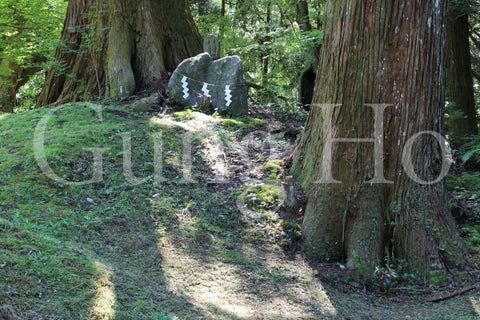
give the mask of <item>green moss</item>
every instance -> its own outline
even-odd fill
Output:
[[[254,210],[265,210],[276,203],[280,198],[281,200],[282,192],[281,187],[274,185],[263,185],[255,187],[251,186],[246,186],[242,189],[243,191],[242,197],[245,204],[250,208]]]
[[[186,109],[186,110],[178,112],[173,113],[172,116],[176,121],[187,121],[192,120],[196,118],[195,113],[192,109]]]
[[[289,239],[282,239],[279,245],[281,245],[279,246],[285,249],[287,249],[291,248],[292,244],[292,241]]]
[[[116,302],[110,300],[112,295],[119,297],[132,296],[129,288],[133,288],[141,279],[134,277],[118,275],[115,280],[116,289],[108,278],[111,273],[101,262],[108,261],[110,266],[126,271],[130,274],[145,274],[144,265],[156,278],[161,279],[152,266],[157,265],[161,258],[156,252],[156,246],[141,248],[146,254],[138,259],[130,257],[130,248],[140,244],[131,239],[145,238],[152,244],[156,243],[153,225],[145,218],[156,213],[155,206],[146,201],[154,187],[152,181],[136,186],[127,183],[122,171],[123,157],[122,139],[117,134],[130,132],[132,137],[132,162],[135,175],[139,177],[147,177],[153,173],[153,140],[148,137],[159,131],[163,131],[164,152],[173,151],[177,154],[182,152],[182,139],[178,128],[149,126],[149,117],[127,112],[115,106],[102,108],[102,121],[95,110],[81,104],[66,106],[53,114],[47,124],[44,147],[47,161],[55,174],[68,181],[83,181],[91,178],[93,158],[84,148],[108,148],[103,155],[104,182],[79,187],[63,184],[50,179],[40,170],[33,153],[32,142],[37,124],[51,109],[44,109],[0,117],[0,266],[0,299],[3,304],[19,306],[15,311],[20,318],[87,318],[95,307],[106,315]],[[147,301],[151,298],[147,292],[135,292],[133,301],[122,301],[116,306],[118,313],[125,313],[127,318],[135,318],[132,305],[141,300]],[[187,194],[186,187],[181,190],[164,185],[155,200],[160,201],[170,198],[180,199],[176,192]],[[165,163],[164,177],[170,181],[180,180],[182,176],[180,168]],[[128,224],[139,226],[135,235],[122,227],[128,214]],[[158,308],[153,309],[143,306],[141,312],[151,318],[158,313]],[[118,265],[126,260],[136,261],[128,266]],[[3,292],[16,292],[15,296],[4,296]],[[110,293],[97,299],[97,292]],[[122,257],[118,250],[109,250],[116,247],[122,248]],[[104,304],[109,310],[101,309]]]
[[[230,128],[236,129],[251,128],[256,128],[264,126],[266,123],[266,121],[259,119],[252,118],[246,117],[238,117],[236,118],[224,118],[220,120],[220,123],[224,126]]]
[[[302,229],[301,228],[299,224],[295,222],[291,221],[280,220],[280,224],[284,230],[298,231]]]
[[[64,241],[60,241],[38,233],[22,230],[21,226],[15,227],[11,224],[5,234],[8,238],[0,237],[0,263],[4,265],[0,269],[0,292],[2,293],[14,290],[16,295],[15,304],[19,306],[35,305],[36,309],[47,309],[63,317],[74,318],[83,318],[88,316],[88,309],[91,303],[91,293],[95,292],[95,280],[101,276],[101,271],[97,269],[93,258],[87,254],[78,246]],[[7,303],[11,300],[4,295],[2,302]],[[18,276],[20,271],[23,276]],[[68,304],[64,303],[68,298]],[[69,297],[76,297],[70,300]]]
[[[267,175],[268,180],[273,181],[280,181],[279,177],[278,176],[281,171],[282,167],[282,160],[273,160],[268,162],[267,162],[260,166],[260,170]]]

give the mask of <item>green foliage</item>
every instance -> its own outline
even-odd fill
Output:
[[[462,160],[464,163],[468,161],[475,155],[479,155],[480,153],[480,135],[476,135],[471,137],[470,137],[468,142],[463,145],[461,150],[462,156]]]
[[[294,1],[288,0],[275,1],[269,0],[244,0],[233,5],[227,6],[227,13],[224,17],[220,16],[220,1],[206,1],[208,9],[203,14],[197,9],[200,1],[196,1],[194,15],[200,31],[203,36],[212,33],[220,36],[222,47],[222,56],[229,55],[239,55],[242,59],[247,80],[257,84],[261,84],[264,88],[257,92],[258,104],[263,105],[273,102],[272,107],[293,109],[296,105],[298,80],[302,71],[312,63],[311,50],[320,44],[323,36],[322,28],[323,20],[323,1],[309,1],[311,20],[314,26],[314,30],[306,33],[301,32],[296,21],[296,6]],[[284,99],[278,97],[283,95]]]
[[[280,187],[275,185],[263,185],[259,186],[245,186],[243,189],[243,200],[246,205],[253,210],[261,211],[266,210],[277,203],[278,200],[281,199],[282,191]]]
[[[12,71],[10,67],[11,64],[18,65],[24,68],[32,66],[36,57],[52,58],[59,39],[60,32],[62,28],[66,10],[67,2],[63,0],[4,0],[0,2],[0,42],[0,85],[14,85],[11,83],[5,83],[5,77],[8,77]]]
[[[437,287],[442,287],[448,285],[449,281],[445,273],[445,271],[441,270],[433,270],[429,272],[428,277],[428,283],[430,287],[439,288]]]
[[[466,0],[449,0],[449,8],[450,18],[455,18],[460,15],[467,14],[477,13],[478,11],[479,6],[477,2],[476,1]]]
[[[475,246],[476,246],[480,247],[480,225],[473,225],[475,226],[469,225],[467,225],[462,228],[462,233],[465,239],[465,244],[467,248],[471,248]]]
[[[446,119],[449,121],[455,122],[455,120],[462,119],[466,119],[467,117],[464,112],[457,108],[456,107],[456,103],[451,101],[450,100],[447,104],[445,111],[446,111]]]
[[[463,173],[461,177],[457,177],[450,174],[446,176],[446,185],[453,189],[461,189],[480,190],[480,178],[478,175],[474,175],[466,173]]]
[[[480,176],[477,174],[469,174],[464,172],[461,176],[456,176],[451,174],[447,175],[445,180],[447,187],[453,192],[453,197],[449,200],[449,204],[450,208],[457,208],[456,211],[458,212],[462,212],[465,210],[474,210],[474,212],[480,212]],[[467,208],[464,207],[467,203]]]
[[[23,86],[19,89],[17,101],[17,106],[16,111],[21,112],[33,109],[36,105],[36,101],[41,91],[43,85],[45,73],[41,72],[32,76],[30,80]]]
[[[385,291],[389,291],[396,286],[404,285],[409,286],[416,285],[418,281],[413,273],[407,273],[407,264],[405,260],[386,256],[384,263],[380,266],[376,266],[372,277],[373,285],[378,287]]]

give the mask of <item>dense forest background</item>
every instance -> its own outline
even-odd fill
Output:
[[[221,38],[223,56],[238,55],[242,57],[247,81],[258,85],[255,97],[257,105],[270,105],[287,110],[296,110],[297,105],[298,80],[303,71],[316,64],[316,53],[321,42],[324,4],[320,1],[298,1],[230,1],[191,1],[192,11],[198,28],[202,36],[213,33]],[[53,67],[58,67],[58,73],[66,72],[64,62],[56,60],[54,55],[57,45],[66,45],[60,43],[60,35],[66,11],[66,1],[11,2],[3,1],[0,27],[2,36],[2,77],[3,89],[15,87],[18,97],[15,107],[20,111],[35,107],[37,98],[43,84],[45,72]],[[105,31],[92,24],[78,27],[77,32],[87,40],[78,50],[87,52],[93,46],[100,46],[92,41],[95,33]],[[31,71],[19,74],[18,68]]]

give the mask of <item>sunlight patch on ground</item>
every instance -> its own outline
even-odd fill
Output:
[[[282,319],[315,319],[320,314],[327,317],[337,316],[337,312],[319,281],[311,273],[307,276],[299,276],[306,273],[301,258],[290,261],[276,258],[277,252],[259,255],[255,256],[255,250],[244,250],[243,261],[241,257],[234,264],[221,261],[215,256],[204,256],[189,252],[173,239],[169,239],[159,247],[162,254],[165,274],[168,280],[167,290],[183,297],[191,303],[208,312],[213,312],[215,319],[225,319],[217,316],[222,315],[227,319],[252,319],[256,318],[277,320]]]
[[[215,176],[213,179],[218,183],[222,182],[227,181],[231,178],[231,173],[228,167],[224,148],[221,142],[218,137],[213,136],[204,140],[204,156]]]
[[[250,319],[255,313],[251,302],[247,301],[244,296],[237,294],[231,290],[236,288],[241,279],[235,275],[235,267],[230,266],[219,263],[214,265],[194,258],[174,247],[169,246],[164,248],[160,248],[164,262],[164,268],[168,281],[167,289],[172,292],[185,298],[190,302],[200,307],[206,311],[220,312],[244,319]]]
[[[316,317],[305,310],[305,304],[310,304],[311,307],[324,316],[331,317],[336,317],[338,313],[319,280],[314,275],[312,268],[300,257],[290,260],[284,260],[277,258],[283,255],[281,252],[262,252],[250,246],[243,246],[241,251],[246,258],[252,261],[259,260],[263,261],[262,271],[268,272],[268,277],[278,281],[278,285],[271,289],[276,293],[271,295],[269,303],[272,306],[264,312],[268,319],[276,319],[281,315],[282,319],[303,319],[307,314],[309,319]],[[250,275],[255,278],[254,274]]]
[[[197,286],[192,289],[192,302],[207,309],[214,309],[221,310],[221,313],[232,315],[239,318],[247,319],[251,319],[255,312],[246,300],[238,297],[232,297],[232,295],[224,291],[223,287],[218,285],[214,285],[209,287],[205,286]]]
[[[96,319],[114,319],[115,315],[115,308],[116,298],[112,281],[113,272],[111,271],[109,267],[101,262],[97,261],[95,263],[95,268],[102,273],[102,277],[98,278],[95,284],[96,288],[96,293],[93,299],[92,303],[91,314],[91,318]]]
[[[477,314],[478,315],[480,315],[480,297],[471,297],[470,300],[472,304],[473,308]]]
[[[176,126],[180,127],[186,131],[191,132],[205,132],[209,130],[213,130],[215,126],[220,122],[219,118],[207,115],[203,113],[197,112],[192,112],[182,111],[184,112],[175,113],[171,115],[155,116],[150,119],[150,123],[153,125],[172,126]]]
[[[7,117],[8,114],[4,113],[0,113],[0,120],[1,120]]]

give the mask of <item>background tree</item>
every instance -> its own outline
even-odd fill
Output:
[[[42,69],[42,65],[53,56],[54,40],[58,39],[65,14],[66,4],[65,0],[50,0],[46,1],[32,0],[5,0],[0,2],[0,111],[12,113],[17,105],[17,94],[20,88],[36,73]]]
[[[297,105],[298,81],[303,71],[312,63],[312,55],[317,52],[316,48],[322,39],[322,31],[318,29],[322,26],[323,16],[324,0],[310,0],[300,1],[307,4],[311,29],[304,29],[297,13],[297,0],[282,0],[278,1],[264,0],[247,0],[225,1],[225,16],[222,17],[222,2],[218,0],[210,0],[208,4],[208,14],[203,15],[198,8],[198,4],[194,4],[194,16],[203,36],[212,33],[221,35],[222,49],[223,55],[238,55],[242,58],[246,79],[251,84],[263,84],[256,87],[254,102],[259,105],[264,104],[284,110],[299,110],[291,107]],[[311,50],[302,50],[306,48],[311,48]]]
[[[378,1],[346,0],[341,2],[329,1],[327,5],[325,35],[320,55],[319,68],[322,76],[317,80],[313,103],[330,103],[343,105],[325,114],[320,107],[312,108],[294,160],[293,172],[307,190],[308,198],[303,231],[308,254],[315,259],[345,259],[348,266],[367,274],[384,261],[385,256],[405,259],[410,269],[419,273],[437,266],[449,267],[463,261],[462,251],[448,207],[444,182],[424,186],[410,179],[402,168],[402,153],[408,140],[418,133],[424,131],[441,132],[445,90],[445,44],[446,1]],[[386,111],[385,120],[384,162],[385,177],[394,184],[364,183],[375,177],[374,160],[375,151],[373,143],[334,143],[331,150],[324,150],[324,134],[332,134],[333,138],[371,138],[374,133],[374,115],[371,108],[364,104],[393,104]],[[413,171],[421,180],[434,181],[441,171],[443,158],[439,143],[428,134],[417,138],[411,153]],[[324,172],[321,159],[325,156],[333,159],[332,175],[343,184],[318,184]],[[383,139],[383,133],[374,139]]]
[[[69,4],[61,40],[64,45],[58,47],[55,56],[60,65],[49,71],[38,104],[44,105],[56,102],[87,100],[101,97],[116,98],[131,96],[136,89],[144,88],[162,78],[163,72],[172,71],[185,58],[199,54],[202,49],[202,42],[191,15],[189,6],[186,0],[167,0],[163,1],[145,0],[140,1],[126,0],[71,0]]]
[[[477,114],[474,93],[472,74],[472,65],[470,47],[470,35],[469,14],[475,12],[475,7],[471,4],[469,0],[450,0],[447,40],[447,45],[448,49],[447,60],[448,79],[447,86],[448,111],[447,126],[450,141],[457,147],[466,141],[465,139],[478,133],[477,122]]]
[[[299,98],[300,102],[306,110],[310,110],[310,105],[312,101],[314,88],[316,77],[316,71],[318,67],[318,53],[320,48],[319,44],[315,46],[310,48],[310,54],[309,52],[310,59],[308,67],[303,72],[300,78],[299,83]],[[304,0],[295,0],[296,5],[297,9],[297,23],[299,24],[301,32],[308,33],[313,30],[312,25],[310,21],[310,17],[308,1]]]

